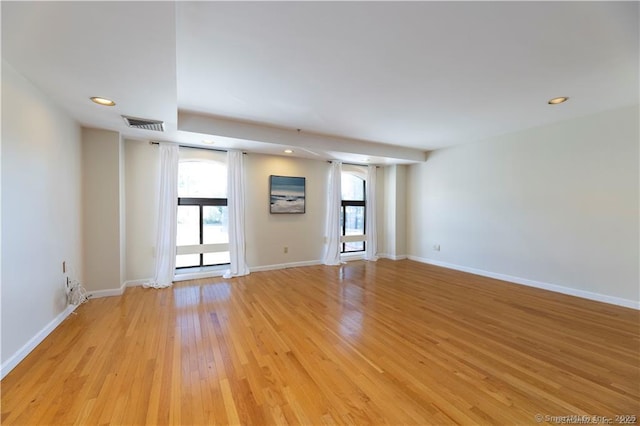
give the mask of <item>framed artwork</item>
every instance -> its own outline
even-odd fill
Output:
[[[270,213],[275,214],[305,214],[305,177],[294,177],[270,175]]]

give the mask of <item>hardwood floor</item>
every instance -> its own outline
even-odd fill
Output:
[[[256,273],[227,281],[221,278],[185,282],[164,290],[129,288],[123,296],[92,300],[78,309],[2,381],[2,424],[257,424],[537,424],[539,420],[562,423],[548,416],[604,416],[616,425],[619,415],[640,416],[640,312],[413,262],[380,260],[376,263],[355,262],[339,267],[317,266]]]

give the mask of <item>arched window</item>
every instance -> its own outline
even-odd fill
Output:
[[[176,268],[200,267],[225,264],[229,264],[228,235],[227,188],[227,171],[226,156],[222,153],[212,151],[185,149],[181,149],[178,177],[177,245]]]
[[[341,219],[342,241],[341,253],[361,252],[365,250],[365,236],[366,206],[365,192],[366,184],[365,173],[358,167],[343,166],[343,170],[341,176],[341,190],[342,194],[341,211]]]

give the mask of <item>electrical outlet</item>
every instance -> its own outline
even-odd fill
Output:
[[[436,251],[440,251],[440,245],[438,244],[434,244],[433,246],[433,250]]]
[[[285,246],[284,249],[284,253],[287,254],[288,252],[288,247]]]

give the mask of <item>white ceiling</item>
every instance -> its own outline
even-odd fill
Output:
[[[382,163],[421,161],[425,151],[482,140],[488,137],[638,103],[639,55],[639,10],[637,2],[151,2],[2,2],[2,56],[5,61],[42,89],[83,125],[118,130],[128,137],[200,144],[203,138],[215,140],[215,146],[281,154],[285,146],[296,150],[296,155]],[[120,114],[165,120],[168,128],[164,134],[126,128]],[[115,108],[100,107],[87,101],[89,96],[105,96],[118,102]],[[558,96],[572,97],[565,105],[549,106],[546,100]]]

